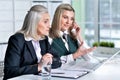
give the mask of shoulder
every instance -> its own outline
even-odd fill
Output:
[[[20,33],[15,33],[15,34],[10,37],[14,37],[19,38],[24,38],[24,34]]]
[[[20,48],[21,48],[21,50],[25,42],[24,36],[25,35],[21,33],[17,33],[13,35],[9,38],[8,44],[9,46],[13,46],[13,44],[15,48],[15,46]]]
[[[15,41],[20,42],[21,41],[25,41],[24,36],[24,34],[20,33],[16,33],[14,34],[11,36],[10,36],[9,40],[11,41]]]
[[[68,35],[68,38],[73,41],[77,41],[78,40],[74,38],[70,35]]]

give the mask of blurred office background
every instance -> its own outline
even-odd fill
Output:
[[[71,4],[74,8],[76,12],[76,21],[80,26],[82,30],[82,35],[84,39],[88,44],[88,45],[92,47],[92,44],[97,41],[107,41],[112,42],[115,44],[115,48],[120,48],[120,8],[120,0],[0,0],[0,61],[3,61],[8,40],[9,36],[13,34],[19,29],[21,28],[23,21],[24,18],[26,14],[30,7],[37,4],[41,4],[47,7],[51,16],[51,20],[52,19],[54,12],[57,6],[62,3],[67,3]]]
[[[120,8],[120,0],[0,0],[0,73],[2,72],[2,70],[1,66],[3,66],[4,57],[7,45],[8,39],[8,38],[18,30],[20,29],[23,23],[23,20],[27,12],[30,8],[32,6],[37,4],[41,4],[47,7],[51,16],[51,21],[56,8],[59,4],[64,3],[68,3],[72,5],[75,10],[76,14],[75,19],[76,17],[76,21],[80,26],[82,30],[82,35],[87,44],[92,47],[92,45],[94,42],[98,42],[105,41],[112,42],[115,44],[115,48],[120,48]],[[0,74],[0,76],[3,75],[1,74]]]

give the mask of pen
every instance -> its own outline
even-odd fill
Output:
[[[65,74],[62,72],[53,72],[50,74]]]
[[[86,72],[92,72],[92,70],[88,69],[83,69],[73,70],[69,70],[65,69],[65,70],[70,71],[75,71]]]

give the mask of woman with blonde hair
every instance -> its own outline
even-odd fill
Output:
[[[80,27],[75,23],[75,12],[71,5],[69,4],[62,4],[58,6],[55,12],[52,23],[52,26],[50,30],[50,38],[53,38],[50,40],[52,48],[61,56],[61,60],[67,62],[65,63],[69,63],[73,61],[79,57],[85,55],[90,52],[94,50],[95,48],[96,47],[90,48],[83,48],[84,44],[84,40],[83,42],[80,32],[82,31],[80,31]]]

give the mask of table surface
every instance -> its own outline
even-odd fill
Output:
[[[120,58],[115,58],[106,63],[96,70],[92,72],[77,79],[73,79],[63,78],[52,77],[51,80],[120,80],[120,70],[119,72],[120,68]],[[42,80],[42,77],[37,75],[33,75],[32,74],[28,75],[24,75],[9,79],[10,80]]]

